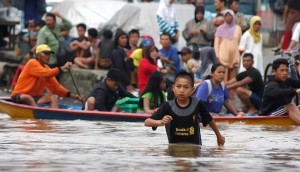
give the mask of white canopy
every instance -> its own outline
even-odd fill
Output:
[[[156,21],[156,12],[158,7],[158,3],[138,3],[128,4],[122,7],[107,23],[103,25],[103,24],[99,25],[100,32],[103,29],[110,29],[114,32],[118,28],[122,28],[125,32],[129,32],[132,29],[139,29],[141,35],[150,35],[154,38],[156,46],[160,48],[159,39],[159,29],[158,25]],[[175,4],[176,13],[176,17],[179,23],[180,31],[180,35],[185,26],[186,22],[194,18],[194,9],[195,9],[193,5],[183,4]],[[186,42],[181,35],[178,44],[178,48],[181,48],[186,45]]]
[[[100,24],[105,23],[110,20],[113,15],[123,7],[127,4],[127,3],[123,1],[111,0],[64,0],[56,6],[55,5],[51,11],[52,12],[58,12],[66,18],[71,21],[74,26],[75,26],[80,23],[85,23],[89,28],[93,27],[97,29]],[[72,28],[70,35],[75,36],[77,35],[75,27],[73,30]]]

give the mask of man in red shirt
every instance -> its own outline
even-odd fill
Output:
[[[39,106],[36,104],[45,103],[49,103],[52,108],[58,108],[57,100],[58,96],[65,97],[70,97],[74,99],[81,99],[81,97],[73,94],[65,88],[56,80],[55,76],[59,74],[59,72],[68,69],[72,66],[72,62],[66,62],[62,67],[49,68],[48,63],[50,54],[53,52],[48,45],[42,44],[37,47],[36,50],[37,59],[31,59],[28,61],[19,77],[15,87],[11,95],[12,102],[25,104],[33,106]],[[47,93],[43,95],[47,88],[52,92],[47,91]]]

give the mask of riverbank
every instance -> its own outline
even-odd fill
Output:
[[[92,70],[73,68],[71,71],[74,77],[76,84],[78,87],[80,93],[83,97],[87,97],[92,90],[94,86],[101,78],[106,76],[107,71],[105,70]],[[1,50],[0,57],[0,76],[4,71],[3,67],[7,64],[17,64],[19,63],[17,62],[21,60],[16,57],[14,57],[14,52],[12,51],[6,51],[2,52]],[[72,80],[71,76],[69,72],[63,72],[59,79],[59,82],[73,93],[77,93],[76,89]],[[270,47],[264,47],[263,50],[264,60],[263,58],[264,67],[269,63],[273,61],[273,53]],[[0,90],[0,96],[9,96],[11,91],[9,85],[7,86],[3,86]],[[242,106],[241,102],[237,97],[234,102],[234,103],[238,110],[241,110]],[[64,98],[63,101],[67,101]],[[75,103],[79,103],[77,102],[75,101]],[[5,62],[2,61],[7,61]]]

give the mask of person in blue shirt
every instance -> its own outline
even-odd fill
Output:
[[[160,49],[161,57],[160,55],[160,60],[162,61],[164,68],[168,68],[172,69],[167,71],[170,71],[167,73],[175,74],[181,70],[180,64],[180,60],[178,55],[178,51],[176,47],[172,45],[170,35],[166,33],[163,33],[160,37],[160,44],[162,45],[162,49]]]
[[[235,116],[242,116],[245,114],[242,112],[237,112],[237,111],[233,105],[233,104],[229,98],[228,90],[227,89],[223,82],[225,73],[225,67],[221,64],[219,63],[212,65],[210,79],[203,81],[198,88],[196,92],[196,98],[202,101],[207,108],[210,113],[212,114],[216,114],[220,115],[223,105],[225,105],[228,109]]]

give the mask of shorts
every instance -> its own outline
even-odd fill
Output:
[[[284,106],[281,106],[275,110],[270,112],[268,115],[271,116],[283,116],[287,115],[287,111],[285,110]]]
[[[255,109],[259,110],[261,105],[261,101],[262,99],[254,93],[252,91],[252,93],[249,99],[250,99],[250,100],[252,104],[255,108]]]
[[[16,95],[12,97],[11,96],[11,101],[15,103],[21,104],[25,103],[21,101],[21,95],[23,94],[18,94]],[[43,96],[33,96],[34,101],[36,102]]]

